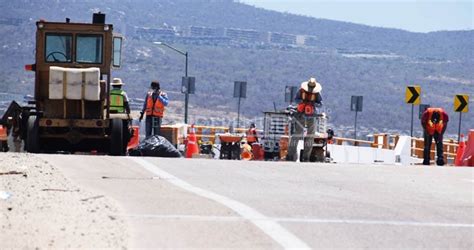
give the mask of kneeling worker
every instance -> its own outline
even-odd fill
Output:
[[[443,135],[445,132],[449,118],[446,112],[441,108],[427,108],[422,115],[421,123],[424,130],[424,150],[423,155],[424,159],[423,161],[423,165],[430,165],[430,157],[431,145],[434,137],[436,147],[437,155],[437,165],[441,166],[445,164],[444,160],[443,151]]]
[[[321,84],[317,82],[315,78],[310,78],[309,80],[302,83],[300,88],[296,95],[295,99],[298,103],[296,113],[293,115],[296,120],[294,124],[295,129],[293,134],[290,138],[287,160],[296,161],[298,140],[304,139],[304,149],[302,157],[302,161],[309,161],[311,155],[315,131],[314,120],[315,108],[321,106],[322,104],[321,92],[322,88]],[[305,126],[307,130],[305,134]]]

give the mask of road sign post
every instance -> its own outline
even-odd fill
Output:
[[[422,87],[414,85],[416,86],[407,86],[406,90],[405,101],[406,103],[411,104],[412,104],[411,117],[411,125],[410,134],[412,138],[413,136],[413,121],[414,109],[414,105],[419,105],[421,102],[421,97],[420,99],[421,93],[421,88]]]
[[[181,91],[184,95],[185,93],[185,119],[184,121],[186,125],[188,121],[188,108],[189,98],[189,94],[194,94],[195,92],[195,77],[188,77],[186,73],[186,76],[182,77],[182,86]],[[187,66],[186,68],[186,72],[187,72]]]
[[[355,111],[355,116],[354,135],[354,140],[358,139],[357,138],[357,118],[358,112],[360,112],[362,111],[363,101],[363,96],[352,96],[351,99],[351,111]]]
[[[246,98],[247,82],[239,81],[235,81],[234,84],[234,98],[238,98],[238,112],[237,123],[237,127],[240,127],[240,112],[241,98]]]
[[[430,104],[420,104],[419,107],[419,119],[421,119],[423,114],[426,110],[426,109],[430,108]]]
[[[454,96],[454,110],[455,112],[459,112],[459,118],[458,137],[458,144],[460,141],[461,128],[462,120],[462,113],[467,113],[469,108],[468,106],[469,104],[469,95],[465,94],[459,94]]]
[[[285,89],[285,102],[287,102],[291,105],[293,102],[295,98],[296,93],[298,89],[298,87],[294,86],[286,86]]]

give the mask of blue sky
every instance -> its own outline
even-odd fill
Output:
[[[241,2],[267,9],[304,15],[327,19],[345,21],[381,27],[397,28],[417,32],[426,32],[444,30],[470,30],[474,29],[474,0],[404,0],[369,0],[367,1],[355,0],[247,0],[239,0]]]

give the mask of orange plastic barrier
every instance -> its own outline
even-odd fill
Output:
[[[462,133],[460,136],[460,142],[458,147],[457,150],[455,161],[455,166],[462,166],[462,159],[465,149],[465,145],[464,136]]]
[[[462,157],[462,166],[467,166],[474,167],[474,129],[471,129],[469,133],[468,141],[467,141],[463,156]]]
[[[139,144],[139,126],[132,126],[133,133],[133,137],[130,140],[127,146],[127,151],[131,149],[136,148]]]

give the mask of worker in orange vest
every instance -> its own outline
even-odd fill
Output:
[[[437,155],[437,165],[441,166],[445,164],[444,160],[443,151],[443,134],[445,133],[449,119],[447,113],[441,108],[429,108],[424,111],[421,119],[421,123],[424,130],[424,148],[423,157],[424,157],[423,164],[426,165],[430,165],[430,157],[431,145],[434,137],[436,147]]]
[[[316,109],[322,105],[322,98],[320,93],[322,89],[321,84],[317,82],[315,78],[310,78],[309,80],[302,83],[300,88],[296,95],[295,99],[298,103],[294,116],[295,120],[295,129],[294,134],[291,135],[290,140],[287,159],[292,161],[296,161],[296,153],[298,142],[299,140],[304,139],[304,148],[302,158],[303,161],[309,161],[311,155],[315,131],[314,120],[314,116],[316,112]]]
[[[146,115],[145,125],[146,127],[146,136],[155,135],[159,135],[162,121],[165,111],[165,107],[168,105],[169,101],[167,94],[160,89],[160,83],[157,81],[152,81],[150,86],[151,88],[147,93],[144,103],[139,120],[141,122],[145,113]]]
[[[248,129],[246,133],[247,141],[248,144],[251,145],[258,142],[258,139],[256,127],[255,123],[251,123],[250,128]]]

